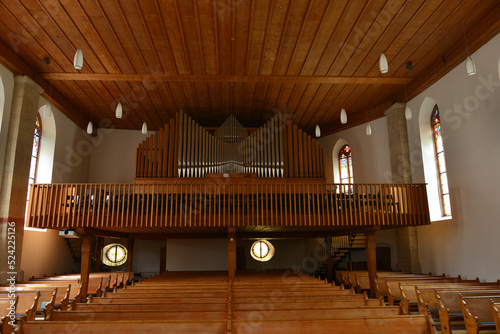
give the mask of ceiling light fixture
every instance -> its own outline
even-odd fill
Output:
[[[90,136],[93,132],[93,126],[92,121],[89,121],[87,128],[87,132]]]
[[[116,118],[121,119],[123,114],[122,104],[120,103],[118,103],[116,107],[116,109],[115,114]]]
[[[383,74],[387,73],[389,69],[388,66],[388,62],[386,57],[384,53],[382,53],[380,57],[379,65],[380,71]]]
[[[46,66],[46,65],[50,64],[50,58],[46,57],[41,61],[42,65]]]
[[[52,115],[52,109],[50,101],[47,101],[47,104],[45,106],[44,113],[44,117],[48,119],[50,119]],[[51,86],[49,94],[49,100],[51,96],[52,87],[52,83],[51,81]]]
[[[78,48],[75,54],[74,59],[74,64],[73,64],[75,69],[80,70],[82,69],[83,65],[83,54],[81,49],[79,48]]]
[[[321,135],[321,131],[319,125],[316,125],[315,132],[316,137],[319,138]]]
[[[147,134],[147,126],[146,122],[143,122],[142,129],[142,134]]]
[[[409,62],[407,62],[406,67],[408,70],[413,71],[414,69],[414,67],[411,61]]]
[[[347,122],[347,116],[346,111],[343,107],[340,114],[340,120],[342,124],[346,124]]]
[[[462,25],[464,36],[465,43],[466,47],[467,56],[465,66],[466,64],[466,71],[467,75],[471,76],[476,74],[476,66],[474,62],[470,56],[466,36],[464,25],[462,20]]]
[[[366,127],[366,135],[369,136],[373,133],[372,132],[371,126],[369,123]]]
[[[407,120],[411,120],[412,118],[412,111],[408,104],[408,100],[407,96],[406,85],[405,86],[405,101],[406,99],[405,106],[405,119]]]

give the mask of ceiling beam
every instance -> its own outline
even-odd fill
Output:
[[[411,78],[377,77],[328,77],[306,76],[245,76],[223,75],[178,75],[156,74],[87,74],[81,73],[77,74],[71,73],[42,73],[42,77],[47,80],[52,81],[111,81],[118,82],[122,81],[129,82],[202,82],[237,83],[287,83],[320,84],[345,84],[392,85],[405,85],[410,83],[415,79]]]

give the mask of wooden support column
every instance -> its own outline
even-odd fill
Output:
[[[333,282],[333,271],[332,252],[332,236],[328,234],[325,238],[326,251],[327,261],[327,280],[329,283]]]
[[[236,232],[235,228],[229,228],[228,231],[228,279],[230,280],[234,280],[235,278],[236,264]]]
[[[365,233],[366,241],[365,239],[365,244],[367,259],[367,264],[369,277],[370,289],[370,297],[375,298],[376,282],[376,271],[377,273],[376,264],[376,246],[374,238],[375,232],[371,231]]]
[[[132,270],[133,255],[134,247],[134,240],[136,239],[128,239],[127,248],[127,267],[126,271],[129,272],[133,271]]]
[[[81,294],[84,301],[88,293],[89,277],[91,261],[91,248],[92,240],[93,236],[89,234],[82,235],[83,240],[81,248],[81,281],[82,283]]]
[[[95,256],[96,261],[94,265],[94,272],[99,272],[101,269],[102,249],[103,245],[103,238],[101,237],[96,237]]]

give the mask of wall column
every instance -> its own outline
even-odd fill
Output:
[[[15,76],[14,81],[14,87],[12,105],[8,130],[3,173],[1,177],[0,208],[0,284],[7,283],[6,279],[14,275],[18,281],[23,279],[24,274],[20,267],[21,262],[25,212],[28,187],[29,168],[30,166],[36,115],[38,108],[39,97],[44,90],[28,77],[24,76]],[[8,246],[13,246],[13,235],[15,235],[15,251]],[[15,261],[7,256],[15,256]]]
[[[134,244],[135,239],[130,239],[129,237],[127,245],[127,267],[126,271],[131,272],[132,270],[133,258]]]
[[[377,273],[376,264],[376,244],[374,240],[375,231],[365,232],[365,244],[367,259],[367,263],[369,279],[370,287],[370,297],[375,298],[376,284],[376,271]]]
[[[95,257],[96,261],[94,265],[94,272],[100,272],[101,268],[102,251],[103,245],[103,237],[98,237],[97,235],[96,240],[95,253]]]
[[[405,117],[405,104],[401,103],[396,103],[383,113],[387,116],[387,120],[392,176],[392,183],[412,183],[410,157],[408,140],[407,125]],[[416,227],[403,227],[396,229],[397,237],[398,261],[396,269],[403,272],[408,272],[421,273],[421,266],[419,262],[418,244]]]
[[[234,280],[235,278],[236,264],[236,233],[235,228],[229,228],[228,231],[228,279],[230,280]]]
[[[91,256],[92,240],[93,236],[89,234],[82,235],[83,240],[81,248],[81,282],[82,280],[81,295],[84,301],[87,296],[88,292],[89,278],[91,262]]]
[[[329,283],[333,282],[333,270],[332,251],[332,236],[328,235],[325,239],[326,252],[327,260],[327,280]]]

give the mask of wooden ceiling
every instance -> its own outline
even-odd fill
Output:
[[[46,0],[2,0],[0,4],[0,62],[16,73],[30,76],[45,89],[44,95],[77,124],[83,128],[91,118],[95,126],[139,130],[144,120],[150,130],[158,129],[179,110],[183,110],[204,126],[218,126],[232,113],[245,126],[258,126],[270,119],[275,110],[285,111],[299,127],[312,134],[317,123],[321,126],[324,134],[379,118],[394,101],[404,101],[413,97],[463,61],[467,55],[464,34],[471,54],[500,31],[500,2],[496,0],[388,0],[253,0]],[[83,49],[84,65],[80,71],[73,68],[73,58],[77,48]],[[378,62],[383,51],[389,62],[389,74],[380,74]],[[113,117],[117,102],[122,102],[125,117],[120,120]],[[342,106],[348,111],[348,125],[340,125],[339,116]],[[40,62],[47,56],[51,63],[45,66]],[[410,60],[414,66],[413,72],[405,67]]]

